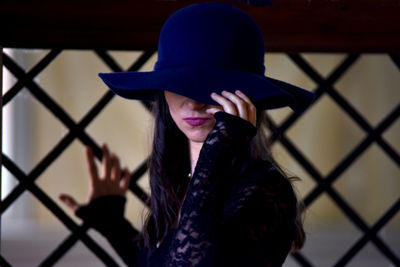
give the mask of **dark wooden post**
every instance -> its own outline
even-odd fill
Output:
[[[3,91],[2,87],[3,83],[2,77],[3,77],[2,69],[3,71],[2,59],[3,49],[1,45],[0,46],[0,97],[1,95],[0,100],[0,199],[1,201],[2,193],[2,173],[1,169],[2,163],[2,100]],[[1,225],[2,227],[1,220],[2,216],[0,214],[0,241],[1,239]],[[0,243],[0,253],[1,251],[1,241]]]
[[[160,29],[162,25],[171,13],[184,6],[210,0],[148,0],[144,1],[130,0],[100,1],[96,0],[78,1],[56,1],[44,0],[39,2],[24,0],[19,1],[4,0],[0,2],[0,23],[1,27],[0,44],[4,47],[37,48],[108,49],[146,50],[156,48]],[[400,47],[400,5],[398,0],[337,0],[333,1],[323,0],[274,0],[274,6],[258,7],[247,5],[244,1],[218,0],[222,2],[229,2],[242,9],[253,17],[261,28],[266,40],[266,51],[271,52],[357,52],[399,53]]]

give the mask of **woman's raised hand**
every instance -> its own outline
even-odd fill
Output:
[[[213,114],[219,111],[222,111],[239,117],[250,122],[256,127],[256,108],[249,98],[245,94],[238,90],[236,90],[234,94],[226,91],[222,91],[221,96],[216,93],[212,93],[211,96],[212,99],[221,105],[221,107],[214,107],[207,109],[207,113]]]
[[[102,174],[99,176],[92,149],[88,145],[86,148],[86,156],[90,179],[89,180],[89,191],[88,202],[89,202],[96,198],[107,195],[116,195],[125,196],[127,190],[129,186],[131,177],[127,166],[121,171],[119,159],[114,153],[110,153],[106,144],[103,144],[102,149],[103,156],[102,161]],[[78,203],[72,196],[65,194],[60,194],[59,199],[66,205],[75,212],[82,204]]]

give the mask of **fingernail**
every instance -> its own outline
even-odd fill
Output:
[[[108,147],[106,143],[104,143],[103,148],[104,146],[104,151],[105,149],[108,153]]]

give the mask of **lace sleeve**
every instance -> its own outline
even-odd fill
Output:
[[[103,235],[122,259],[128,266],[137,266],[138,257],[139,253],[139,249],[136,243],[136,238],[138,233],[124,217],[124,211],[126,199],[125,197],[114,195],[109,195],[97,198],[93,200],[88,204],[83,206],[76,211],[76,215],[82,219],[92,227]]]
[[[295,233],[296,203],[296,199],[290,182],[277,171],[274,167],[270,167],[268,171],[261,167],[250,175],[246,176],[246,180],[255,181],[251,182],[252,186],[239,186],[230,199],[224,213],[226,217],[218,231],[215,258],[210,266],[281,266],[284,262],[291,248]]]
[[[255,134],[256,129],[251,123],[240,118],[223,112],[218,112],[214,115],[216,119],[216,124],[204,142],[194,173],[189,185],[181,210],[181,214],[179,224],[171,245],[169,254],[167,260],[167,266],[207,266],[213,259],[216,241],[215,236],[216,224],[212,222],[218,222],[222,213],[221,206],[221,201],[217,201],[220,194],[216,194],[225,179],[229,178],[226,174],[231,164],[233,156],[248,147],[248,143]]]

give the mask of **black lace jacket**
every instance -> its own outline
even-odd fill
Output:
[[[269,162],[249,159],[249,142],[255,134],[255,127],[249,122],[223,112],[219,112],[214,115],[217,122],[205,141],[181,208],[179,222],[176,229],[170,229],[160,246],[149,249],[139,249],[134,238],[139,234],[124,217],[125,198],[118,196],[106,196],[98,198],[77,210],[76,214],[101,233],[110,243],[127,265],[132,266],[281,266],[289,253],[295,234],[296,199],[289,181]]]

